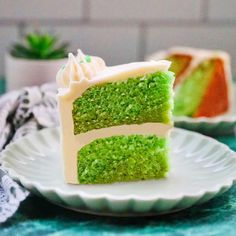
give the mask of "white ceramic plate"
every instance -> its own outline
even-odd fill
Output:
[[[201,132],[201,133],[211,135],[209,136],[220,135],[225,135],[232,134],[235,132],[236,122],[236,86],[235,84],[233,89],[234,95],[234,103],[233,101],[234,106],[231,112],[232,113],[230,113],[226,115],[218,116],[211,118],[205,117],[193,118],[184,116],[174,117],[175,125],[177,127],[184,128],[189,130]]]
[[[171,153],[170,157],[171,169],[168,178],[159,180],[144,181],[101,185],[71,185],[65,184],[63,180],[62,165],[59,150],[59,130],[56,128],[52,129],[46,129],[32,134],[8,146],[2,154],[4,167],[14,179],[22,183],[26,188],[56,204],[79,211],[97,214],[126,216],[131,215],[140,215],[163,214],[187,208],[193,205],[202,203],[226,191],[233,183],[236,178],[236,154],[226,146],[212,139],[196,133],[180,129],[174,128],[171,134]]]

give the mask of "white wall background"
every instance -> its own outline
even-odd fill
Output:
[[[65,40],[71,42],[71,50],[74,51],[79,47],[86,53],[103,57],[109,65],[128,62],[132,61],[143,60],[146,55],[155,51],[175,45],[191,46],[215,49],[222,49],[228,51],[231,55],[234,75],[236,75],[236,0],[126,0],[0,0],[0,74],[4,74],[4,54],[11,43],[17,40],[26,32],[32,29],[42,29],[52,31],[60,36]]]

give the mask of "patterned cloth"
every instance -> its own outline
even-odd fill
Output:
[[[56,84],[46,84],[40,87],[33,87],[25,88],[19,91],[14,91],[0,97],[0,151],[4,149],[8,144],[29,133],[40,129],[57,125],[58,123],[56,96]],[[8,217],[12,216],[19,206],[20,202],[26,198],[29,193],[10,178],[7,174],[1,167],[1,155],[0,158],[0,222],[4,222]]]

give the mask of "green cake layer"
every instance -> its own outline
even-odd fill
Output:
[[[193,116],[193,115],[200,104],[206,91],[212,77],[214,70],[215,64],[215,60],[211,59],[213,60],[208,60],[200,64],[190,75],[186,77],[182,84],[181,83],[175,92],[174,103],[174,110],[173,114],[177,116]]]
[[[73,111],[72,111],[74,126],[74,135],[85,132],[86,131],[125,124],[139,124],[149,122],[159,122],[167,124],[171,124],[172,94],[172,86],[174,78],[173,73],[169,72],[157,72],[145,76],[134,78],[130,78],[124,81],[102,84],[94,86],[86,90],[82,95],[82,96],[75,100],[73,104]]]
[[[120,136],[114,136],[96,140],[85,146],[78,152],[78,179],[80,183],[85,184],[110,183],[115,182],[154,179],[165,177],[169,167],[168,162],[168,147],[166,138],[160,138],[154,135],[150,135],[146,136],[142,135],[132,135],[126,136],[122,135]]]

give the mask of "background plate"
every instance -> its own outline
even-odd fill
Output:
[[[59,128],[46,129],[31,134],[9,145],[2,154],[4,168],[8,170],[10,175],[15,179],[19,181],[28,189],[36,194],[44,197],[54,203],[75,210],[97,214],[127,216],[132,215],[140,216],[141,215],[162,214],[180,210],[189,207],[193,205],[202,203],[227,190],[233,183],[236,178],[236,154],[225,145],[205,136],[192,132],[174,128],[171,134],[171,151],[170,158],[171,170],[167,179],[100,185],[69,185],[64,183],[63,178],[63,171],[62,164],[59,152]]]

